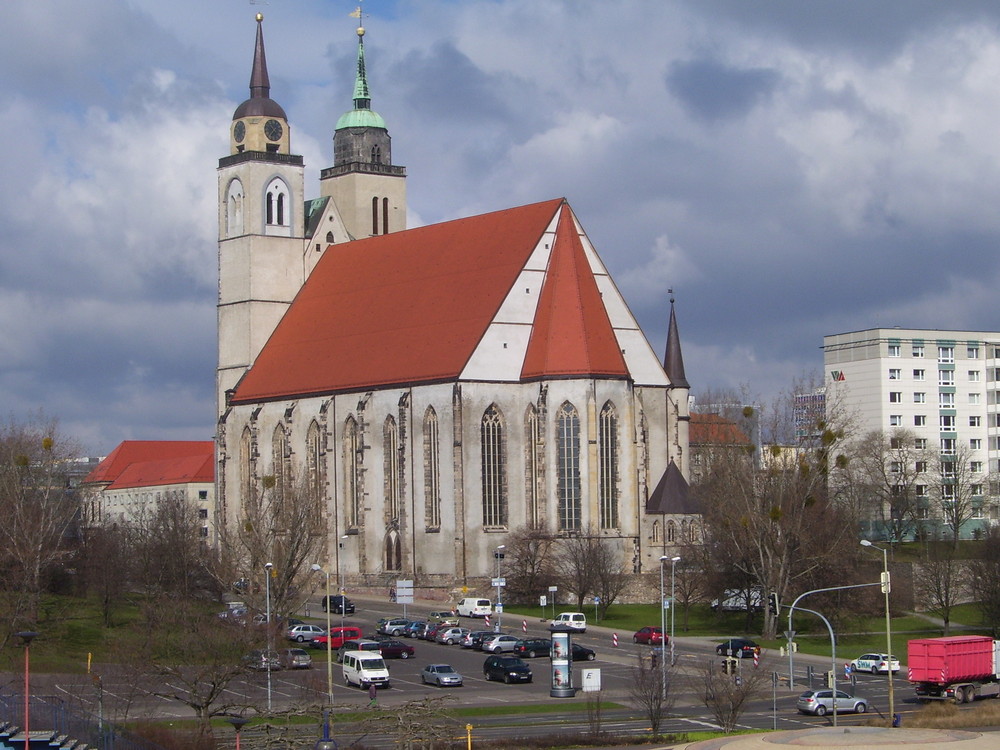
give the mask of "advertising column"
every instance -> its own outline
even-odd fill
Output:
[[[572,672],[572,652],[571,635],[568,629],[557,629],[554,625],[551,629],[551,652],[550,656],[551,670],[550,697],[574,697],[576,691],[573,687]]]

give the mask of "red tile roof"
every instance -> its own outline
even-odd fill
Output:
[[[583,375],[628,378],[628,371],[570,211],[567,206],[561,213],[522,371],[523,379]]]
[[[214,483],[214,453],[206,456],[199,455],[130,464],[106,489],[120,489],[178,484],[199,483]]]
[[[749,445],[751,441],[747,436],[735,423],[716,414],[690,413],[689,442],[691,446],[704,445]]]
[[[182,459],[193,459],[192,463],[208,463],[208,477],[182,481],[206,481],[210,482],[214,480],[214,441],[123,441],[84,479],[84,484],[101,483],[114,483],[127,473],[142,471],[136,467],[145,464],[157,464],[166,461],[181,461],[173,470],[175,476],[205,476],[205,468],[201,465],[195,470]],[[150,470],[149,475],[167,476],[165,467]]]
[[[253,365],[238,384],[231,403],[238,404],[458,379],[561,206],[565,207],[538,310],[530,350],[522,365],[525,377],[584,375],[623,377],[629,376],[565,200],[558,199],[333,246],[329,246]]]

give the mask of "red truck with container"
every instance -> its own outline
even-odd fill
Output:
[[[953,636],[949,637],[910,640],[908,644],[908,659],[909,681],[915,684],[916,697],[920,700],[951,700],[957,703],[968,703],[979,697],[1000,697],[1000,674],[998,674],[1000,643],[989,636]]]

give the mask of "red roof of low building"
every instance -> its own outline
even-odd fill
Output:
[[[625,377],[629,375],[567,203],[558,199],[328,247],[252,366],[238,384],[231,403],[238,404],[458,379],[557,215],[561,212],[528,348],[516,371],[526,378],[583,376]]]
[[[214,454],[204,456],[198,455],[135,463],[127,467],[107,488],[111,490],[165,485],[214,482]]]
[[[214,481],[214,441],[123,441],[83,480],[85,484],[105,483],[110,484],[119,482],[123,477],[132,477],[129,481],[134,481],[140,477],[176,477],[173,481],[152,482],[148,484],[165,484],[186,481]],[[166,463],[174,463],[173,467],[152,466]],[[145,486],[142,484],[130,484],[126,486]],[[183,479],[194,475],[197,479]]]
[[[735,423],[716,414],[705,414],[692,412],[690,416],[689,437],[690,446],[707,445],[749,445],[751,441],[747,436]]]

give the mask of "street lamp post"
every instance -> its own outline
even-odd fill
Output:
[[[313,564],[311,570],[321,572],[325,575],[326,581],[326,607],[327,653],[328,658],[327,665],[328,698],[331,705],[333,704],[333,686],[332,663],[332,640],[330,608],[331,607],[330,588],[330,573],[317,564]],[[343,613],[343,605],[341,608]]]
[[[888,551],[884,548],[878,546],[866,539],[860,541],[862,546],[873,548],[883,553],[883,570],[881,578],[881,588],[884,593],[887,647],[887,657],[888,699],[890,720],[895,719],[894,708],[894,686],[892,670],[892,653],[890,609],[889,595],[891,590],[890,574],[888,568]]]
[[[501,571],[501,562],[506,545],[500,545],[495,548],[494,555],[496,559],[497,606],[496,617],[496,632],[500,632],[503,607],[502,600]]]
[[[265,662],[267,673],[267,699],[268,711],[270,712],[272,708],[271,662],[272,644],[271,617],[270,581],[273,564],[269,562],[264,565],[265,573],[266,595],[266,618],[267,640],[267,651],[265,655]]]
[[[24,731],[25,741],[24,746],[26,750],[30,744],[30,645],[32,640],[39,634],[33,631],[23,631],[16,634],[21,638],[25,648],[24,663]]]
[[[240,742],[241,730],[246,723],[250,720],[248,718],[237,716],[226,717],[226,721],[234,727],[236,735],[235,746],[235,750],[240,750]]]
[[[674,644],[675,624],[675,564],[681,559],[680,556],[671,557],[671,575],[670,622],[670,662],[672,667],[675,663],[675,648]]]
[[[341,579],[340,553],[343,549],[343,541],[349,537],[345,534],[341,536],[338,542],[338,548],[335,562],[336,566],[336,579],[340,604],[340,610],[341,620],[340,627],[344,627],[345,612],[346,608],[345,591]],[[329,611],[330,604],[329,595],[329,578],[327,582],[328,587],[327,594],[327,610]],[[332,691],[331,693],[331,704],[332,702]]]
[[[661,678],[661,698],[666,701],[666,679],[665,658],[666,654],[663,645],[663,637],[666,632],[666,615],[665,604],[664,581],[664,563],[670,560],[670,557],[664,555],[659,558],[660,564],[660,584],[661,638],[661,656],[660,660]]]

